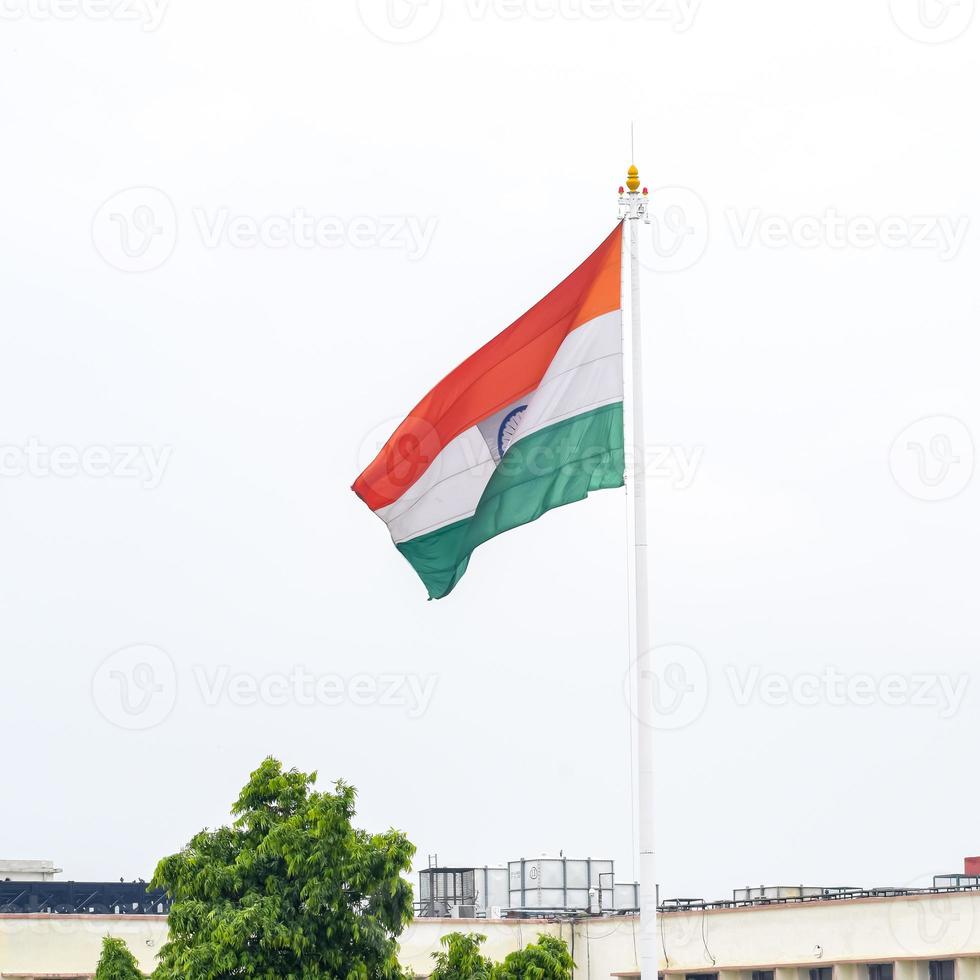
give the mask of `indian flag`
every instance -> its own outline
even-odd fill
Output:
[[[459,365],[424,396],[354,483],[354,492],[386,523],[396,546],[423,580],[431,599],[447,596],[463,576],[474,549],[497,535],[535,520],[549,510],[584,499],[592,491],[624,485],[624,452],[621,275],[622,224],[569,276],[525,314]]]

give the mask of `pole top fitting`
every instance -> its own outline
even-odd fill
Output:
[[[648,189],[644,187],[641,194],[639,190],[641,186],[641,182],[638,169],[634,164],[628,168],[625,187],[619,186],[619,217],[623,219],[636,220],[641,219],[649,225],[651,219],[648,195]]]

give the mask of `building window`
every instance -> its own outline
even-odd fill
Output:
[[[756,970],[751,972],[751,980],[775,980],[775,971],[771,970]]]
[[[809,976],[809,980],[832,980],[833,968],[828,966],[829,967],[821,967],[811,968],[808,970]]]
[[[883,963],[881,964],[868,964],[868,980],[894,980],[894,963]]]
[[[685,975],[685,980],[718,980],[718,973],[690,973]]]
[[[936,960],[934,961],[929,961],[929,980],[954,980],[954,960]]]

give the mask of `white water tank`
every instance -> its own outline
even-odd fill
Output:
[[[590,908],[589,891],[594,888],[603,909],[614,909],[613,879],[614,861],[602,859],[575,859],[563,857],[539,857],[509,862],[509,907],[528,909],[578,909],[586,911]]]

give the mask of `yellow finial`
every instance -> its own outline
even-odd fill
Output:
[[[628,170],[627,175],[626,185],[629,190],[634,193],[639,189],[640,185],[639,171],[635,165],[631,165]]]

